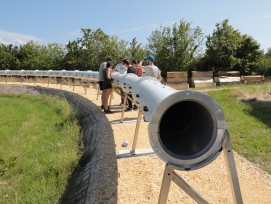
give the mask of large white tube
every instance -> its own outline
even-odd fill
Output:
[[[88,80],[92,82],[98,82],[99,78],[99,74],[98,72],[90,71],[77,71],[79,70],[72,71],[60,70],[62,71],[50,70],[6,70],[0,70],[0,76],[26,76],[53,77],[58,77],[65,78],[67,77],[80,79],[84,79]]]
[[[139,109],[143,112],[145,121],[149,121],[149,125],[148,129],[150,144],[158,156],[167,163],[179,169],[186,170],[196,169],[206,165],[215,159],[219,154],[222,149],[222,144],[224,140],[224,135],[227,129],[225,118],[223,112],[217,103],[210,97],[203,93],[191,90],[179,91],[162,84],[155,78],[151,77],[139,77],[134,74],[123,74],[112,72],[113,83],[122,88],[125,92],[133,95],[133,99],[140,105]],[[37,76],[60,77],[66,77],[86,79],[97,83],[99,74],[98,72],[72,71],[55,71],[51,70],[47,71],[28,71],[0,70],[0,75],[5,76]]]
[[[156,79],[152,77],[145,77],[141,78],[133,76],[133,83],[128,83],[132,88],[128,90],[132,93],[134,99],[140,106],[141,111],[143,112],[145,121],[149,121],[149,125],[148,130],[150,143],[156,154],[164,161],[168,164],[182,170],[190,170],[199,168],[205,166],[216,158],[222,150],[222,146],[224,139],[224,135],[227,129],[223,112],[217,103],[210,97],[203,93],[191,90],[179,91],[162,84]],[[130,78],[122,74],[112,74],[112,79],[117,80],[120,87],[125,86],[124,83],[128,84],[126,80]]]

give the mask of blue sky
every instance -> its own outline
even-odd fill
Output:
[[[80,32],[80,28],[88,28],[95,29],[100,28],[106,33],[110,35],[115,35],[122,39],[129,41],[135,36],[139,42],[145,44],[152,31],[162,26],[169,26],[182,20],[189,22],[194,27],[199,26],[205,35],[211,34],[215,28],[216,23],[221,23],[224,19],[229,19],[229,23],[234,29],[238,29],[242,34],[247,34],[251,36],[260,43],[262,49],[271,48],[271,0],[198,0],[102,0],[45,0],[41,1],[37,0],[4,0],[0,2],[1,9],[0,16],[0,42],[3,43],[21,44],[32,40],[43,44],[55,42],[63,44],[82,36]]]

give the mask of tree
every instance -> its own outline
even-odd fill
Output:
[[[19,50],[17,46],[13,46],[12,44],[9,45],[5,45],[1,43],[0,46],[0,69],[9,69],[13,70],[14,69],[18,69],[20,64],[19,60],[18,59]]]
[[[260,59],[263,54],[263,52],[264,51],[260,50],[260,46],[259,43],[250,36],[246,35],[244,35],[243,34],[241,43],[236,52],[236,58],[239,59],[239,63],[235,65],[234,69],[237,70],[238,70],[242,73],[251,73],[256,70],[256,67],[257,63]]]
[[[116,36],[111,36],[107,35],[100,29],[95,30],[87,29],[81,29],[82,33],[83,33],[83,37],[70,42],[66,45],[67,53],[65,57],[65,62],[66,66],[70,69],[89,70],[95,71],[99,69],[100,63],[104,61],[107,57],[111,57],[114,61],[118,61],[119,57],[124,56],[127,52],[127,43],[122,40],[120,42]]]
[[[146,55],[146,51],[145,50],[142,46],[142,44],[137,42],[136,38],[137,37],[133,38],[130,44],[130,47],[128,48],[129,56],[131,59],[135,59],[139,60],[143,58],[142,57]]]
[[[268,48],[266,53],[262,55],[262,57],[258,61],[256,65],[256,71],[258,74],[262,74],[266,76],[271,76],[271,48]]]
[[[258,43],[251,37],[246,35],[242,35],[239,31],[230,26],[227,19],[220,23],[216,24],[216,28],[212,35],[207,36],[206,47],[206,51],[204,59],[206,69],[212,70],[216,73],[219,71],[225,71],[238,70],[242,74],[251,73],[255,66],[261,55],[260,47]]]
[[[102,57],[105,51],[104,51],[108,45],[107,45],[109,41],[109,36],[104,33],[101,29],[94,30],[94,31],[90,29],[81,29],[82,34],[83,32],[83,37],[70,42],[66,45],[67,53],[65,58],[65,62],[67,66],[68,69],[71,69],[76,70],[74,69],[85,70],[92,69],[97,70],[101,61],[101,57],[104,61],[104,57]]]
[[[183,20],[181,20],[179,24],[175,23],[172,27],[160,27],[160,30],[155,30],[148,39],[149,44],[148,47],[151,54],[155,55],[156,59],[156,64],[162,69],[162,73],[169,71],[186,71],[194,67],[196,63],[196,59],[200,52],[200,48],[204,39],[202,31],[199,27],[193,28],[192,29],[191,24]]]
[[[265,52],[265,57],[271,58],[271,48],[268,48],[266,54]]]
[[[20,47],[19,60],[20,58],[21,69],[39,69],[37,64],[36,61],[37,63],[38,49],[39,49],[37,45],[37,44],[32,41],[30,41],[24,45],[21,45]]]
[[[64,56],[64,50],[61,45],[54,43],[46,45],[40,45],[32,41],[31,41],[22,46],[21,44],[19,55],[20,64],[21,64],[20,68],[23,69],[29,69],[36,70],[34,69],[43,70],[47,70],[52,69],[57,70],[61,69],[62,64]]]
[[[262,58],[257,62],[256,67],[257,67],[256,70],[257,73],[263,75],[267,76],[271,76],[271,58],[269,57],[264,57]]]
[[[81,56],[81,47],[79,45],[79,41],[77,40],[73,40],[75,41],[68,42],[68,44],[66,46],[66,53],[64,57],[64,63],[65,69],[70,70],[74,70],[79,69],[80,66],[81,68],[81,62],[82,60],[80,56]]]

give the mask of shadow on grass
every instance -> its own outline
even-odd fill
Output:
[[[270,100],[264,101],[253,98],[253,99],[246,100],[242,100],[242,102],[248,104],[251,108],[248,112],[250,115],[256,118],[262,122],[263,123],[270,128],[271,128],[271,102]]]

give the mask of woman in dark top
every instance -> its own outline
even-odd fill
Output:
[[[113,63],[111,62],[107,62],[106,67],[103,71],[103,90],[105,93],[103,99],[104,109],[104,113],[109,114],[107,113],[112,113],[108,106],[108,100],[110,95],[112,91],[112,81],[111,74]]]

